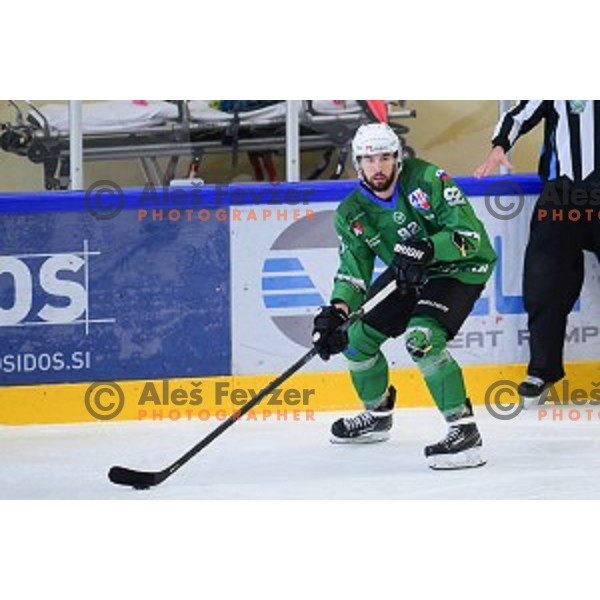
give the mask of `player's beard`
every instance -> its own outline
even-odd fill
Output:
[[[374,177],[382,175],[382,173],[377,173],[369,179],[365,177],[365,182],[372,191],[380,193],[384,193],[388,191],[392,186],[395,182],[396,177],[397,173],[397,167],[395,166],[390,176],[385,178],[378,181],[375,181]]]

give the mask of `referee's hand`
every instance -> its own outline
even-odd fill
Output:
[[[515,169],[512,164],[511,164],[502,147],[500,146],[495,146],[488,156],[485,162],[474,171],[474,177],[479,178],[485,177],[496,170],[497,166],[501,164],[511,170]]]

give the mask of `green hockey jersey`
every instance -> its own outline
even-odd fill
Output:
[[[483,224],[476,216],[466,197],[452,179],[440,168],[423,160],[415,158],[405,161],[392,198],[386,201],[378,198],[362,183],[337,207],[335,225],[340,244],[339,251],[340,264],[334,279],[334,286],[331,297],[332,301],[343,301],[354,311],[363,301],[371,282],[376,255],[388,266],[392,263],[395,244],[428,238],[434,245],[434,257],[427,271],[427,278],[452,277],[468,284],[484,284],[491,276],[496,257]]]

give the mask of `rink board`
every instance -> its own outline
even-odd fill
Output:
[[[150,199],[145,190],[125,190],[121,214],[107,221],[94,218],[83,194],[66,192],[0,196],[0,424],[80,422],[106,418],[118,406],[114,419],[182,419],[233,412],[241,403],[300,357],[309,346],[312,315],[328,299],[337,259],[337,240],[331,221],[337,203],[355,186],[353,181],[268,185],[205,186],[193,199],[188,189],[176,202],[171,190]],[[540,184],[535,176],[497,178],[484,182],[458,179],[488,231],[499,258],[496,271],[457,338],[449,346],[463,367],[473,401],[480,404],[489,386],[500,379],[521,380],[527,358],[526,318],[520,293],[522,256],[528,234],[529,218]],[[338,356],[326,363],[315,358],[289,382],[287,401],[274,399],[257,410],[299,411],[344,410],[358,406],[342,358]],[[599,316],[600,272],[596,257],[586,256],[587,277],[582,296],[570,318],[565,351],[572,385],[587,388],[600,379],[596,363],[590,360],[600,352]],[[384,345],[404,407],[431,406],[431,400],[400,339]],[[123,393],[104,392],[94,410],[91,383],[115,381]],[[522,207],[516,219],[499,218],[489,207],[509,210],[521,201]],[[170,210],[192,210],[193,220],[167,218]],[[157,221],[139,217],[142,210],[164,212]],[[238,389],[235,404],[224,391]],[[307,404],[296,399],[309,392]],[[499,205],[491,203],[496,195],[502,199]],[[515,198],[515,185],[523,194]],[[384,267],[376,263],[376,275]]]
[[[118,405],[117,397],[109,387],[104,395],[99,395],[96,404],[93,395],[89,401],[100,417],[93,417],[86,407],[86,393],[90,387],[89,383],[22,386],[2,389],[2,399],[0,403],[0,424],[11,425],[66,423],[123,420],[174,422],[185,421],[204,422],[213,417],[223,421],[277,376],[263,375],[117,382],[123,394],[123,406],[116,417],[107,418]],[[249,413],[249,419],[311,422],[313,413],[325,411],[353,411],[361,408],[346,372],[302,372],[295,375],[274,394],[269,396]],[[524,365],[481,365],[464,367],[466,386],[474,404],[482,406],[487,392],[499,382],[508,381],[507,395],[499,396],[502,404],[518,402],[514,387],[525,375]],[[391,370],[391,381],[398,389],[397,408],[434,407],[419,370],[413,368]],[[600,364],[595,361],[567,363],[570,391],[575,387],[585,390],[600,389]],[[563,387],[557,387],[557,397],[562,400],[565,396]],[[194,397],[191,393],[199,390],[201,395]],[[102,384],[95,389],[102,392]]]

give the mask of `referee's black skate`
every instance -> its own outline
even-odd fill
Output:
[[[436,444],[426,446],[424,451],[430,467],[435,470],[452,470],[477,467],[485,465],[486,461],[482,456],[482,439],[474,420],[473,409],[468,398],[464,413],[456,418],[449,421],[449,429],[445,438]]]
[[[331,428],[331,443],[374,443],[388,440],[390,436],[389,432],[393,423],[393,413],[396,397],[396,389],[391,385],[382,403],[375,409],[369,409],[354,417],[344,418],[335,421]]]
[[[528,409],[541,405],[544,401],[546,392],[548,391],[552,384],[534,376],[528,375],[526,379],[518,385],[518,392],[523,404],[523,408]]]

